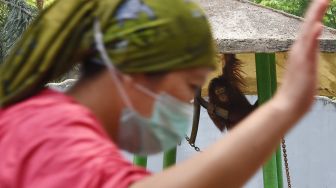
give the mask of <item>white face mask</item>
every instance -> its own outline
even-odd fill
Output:
[[[166,94],[161,94],[156,97],[152,114],[149,118],[142,116],[131,108],[125,108],[122,113],[119,130],[119,144],[121,148],[138,155],[145,155],[157,153],[162,151],[166,151],[176,146],[181,140],[183,138],[192,122],[192,117],[193,109],[192,105],[186,104]]]
[[[119,131],[117,143],[119,147],[137,155],[147,155],[169,150],[178,144],[184,136],[188,128],[192,123],[193,106],[164,93],[160,94],[156,94],[143,86],[137,85],[136,88],[155,99],[154,105],[151,116],[148,118],[141,115],[135,111],[123,87],[121,86],[120,81],[117,76],[117,71],[107,54],[104,46],[102,42],[102,35],[100,29],[99,23],[95,22],[95,40],[99,52],[105,65],[107,66],[111,73],[112,78],[117,88],[119,93],[127,107],[122,112],[120,120]]]

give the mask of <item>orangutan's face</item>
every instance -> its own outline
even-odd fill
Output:
[[[215,89],[215,93],[218,98],[220,101],[220,102],[224,102],[223,103],[228,101],[228,99],[225,88],[223,87],[219,87]]]

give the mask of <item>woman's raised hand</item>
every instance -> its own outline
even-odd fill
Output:
[[[323,29],[322,20],[326,10],[329,4],[329,0],[314,0],[306,14],[305,20],[302,26],[300,34],[291,49],[287,63],[287,69],[283,79],[283,83],[276,95],[275,99],[279,106],[285,106],[285,109],[290,109],[291,113],[294,113],[299,118],[306,112],[309,110],[313,102],[317,87],[317,66],[319,47],[318,37],[319,37]]]

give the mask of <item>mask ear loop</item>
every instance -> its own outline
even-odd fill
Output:
[[[117,90],[123,101],[127,107],[133,110],[134,110],[134,108],[123,86],[121,85],[120,80],[117,76],[118,72],[118,71],[115,67],[112,61],[108,56],[106,49],[103,43],[103,35],[102,33],[100,24],[98,20],[96,19],[94,22],[94,37],[96,45],[96,47],[103,61],[103,62],[110,72],[111,74],[112,79],[118,89]]]
[[[157,97],[158,95],[146,87],[139,84],[135,83],[135,87],[140,91],[155,99],[159,97]]]

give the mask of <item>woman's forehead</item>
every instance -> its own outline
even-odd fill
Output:
[[[191,69],[186,72],[186,75],[189,80],[199,81],[200,82],[204,82],[209,74],[212,70],[211,69],[202,67],[203,68],[197,68]]]

